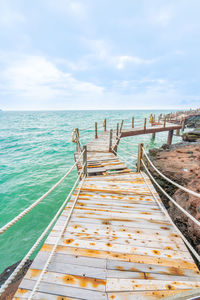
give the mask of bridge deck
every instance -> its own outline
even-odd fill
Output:
[[[141,173],[135,173],[130,170],[111,153],[107,151],[108,147],[105,141],[106,134],[103,135],[88,146],[88,162],[90,166],[100,163],[104,171],[98,175],[88,176],[83,185],[69,223],[57,247],[56,252],[51,261],[33,298],[38,299],[89,299],[93,300],[104,299],[127,299],[158,299],[200,287],[200,274],[198,269],[180,236],[176,231],[165,215],[160,209],[155,198],[162,204],[159,197],[147,176],[143,173],[154,194],[154,198]],[[71,208],[77,192],[77,188],[65,209],[52,230],[21,283],[14,299],[27,299],[47,260]],[[121,163],[121,168],[117,168],[116,172],[111,173],[115,168],[115,162],[119,167]]]
[[[166,123],[165,127],[162,125],[160,125],[158,124],[151,127],[146,127],[146,129],[143,128],[145,127],[135,128],[127,128],[122,130],[122,134],[121,137],[125,137],[138,135],[154,133],[166,131],[181,129],[182,127],[183,126],[179,124],[167,123]]]

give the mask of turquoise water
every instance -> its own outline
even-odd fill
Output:
[[[56,111],[52,112],[0,112],[0,149],[1,153],[0,172],[1,191],[0,192],[0,227],[4,225],[41,196],[64,175],[68,168],[74,163],[73,154],[75,146],[71,141],[72,130],[76,127],[86,129],[91,126],[97,121],[100,127],[104,118],[107,118],[108,128],[116,128],[116,122],[125,119],[125,126],[130,124],[133,115],[137,123],[149,116],[150,111]],[[0,236],[0,273],[8,266],[23,258],[55,214],[61,204],[65,199],[77,175],[76,169],[50,196],[49,196],[21,220],[6,232]],[[137,154],[137,146],[131,146],[125,143],[126,140],[134,143],[143,142],[150,148],[160,146],[166,142],[167,133],[159,133],[153,142],[150,135],[146,135],[126,138],[120,143],[119,152],[122,156],[126,156],[124,150]],[[93,129],[79,132],[83,137],[83,143],[93,137],[94,133]],[[156,116],[161,113],[167,113],[167,111],[155,111]],[[174,142],[180,141],[180,137],[174,137]],[[134,157],[129,163],[135,163]]]

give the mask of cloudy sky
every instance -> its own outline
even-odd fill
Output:
[[[94,0],[0,0],[0,108],[7,110],[100,109],[175,108],[200,107],[200,0]]]

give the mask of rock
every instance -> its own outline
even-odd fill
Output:
[[[189,128],[200,128],[200,115],[193,115],[186,119],[185,126]]]
[[[151,149],[149,149],[149,154],[154,157],[156,156],[159,151],[160,153],[160,150],[155,148]]]
[[[185,143],[172,145],[167,151],[164,151],[162,146],[159,152],[155,150],[152,152],[157,155],[151,156],[150,157],[154,164],[161,172],[172,180],[189,189],[200,193],[200,142],[194,143]],[[189,219],[173,204],[157,189],[172,219],[186,237],[200,254],[200,229],[194,222]],[[151,171],[158,182],[173,199],[194,217],[200,221],[200,199],[179,189],[165,180],[154,170],[150,168]]]
[[[163,144],[161,147],[161,149],[165,150],[169,150],[170,148],[171,147],[167,144]]]
[[[3,300],[9,300],[13,299],[15,293],[21,281],[28,269],[32,262],[32,260],[28,260],[25,264],[24,266],[12,282],[1,296],[0,299]],[[7,268],[0,274],[0,286],[3,284],[16,268],[20,262],[20,261]]]
[[[194,141],[198,141],[196,140],[200,139],[200,128],[198,129],[196,129],[190,132],[184,133],[182,136],[183,140],[186,141],[192,142]]]

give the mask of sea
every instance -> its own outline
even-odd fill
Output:
[[[94,139],[94,125],[97,121],[99,134],[103,129],[102,124],[105,117],[107,120],[107,129],[116,129],[116,124],[124,120],[124,128],[131,126],[132,116],[135,120],[135,126],[142,126],[145,117],[149,120],[150,113],[157,115],[169,113],[172,111],[153,110],[117,110],[109,111],[100,110],[96,111],[0,111],[0,184],[0,228],[11,220],[51,188],[65,173],[74,164],[74,157],[75,145],[72,141],[72,130],[79,127],[82,145],[86,144],[90,140]],[[0,273],[6,268],[20,260],[24,257],[51,220],[67,196],[77,176],[77,172],[75,168],[71,175],[65,179],[63,183],[36,207],[19,221],[4,233],[0,235]],[[151,134],[125,138],[121,140],[118,151],[121,159],[127,160],[127,152],[131,154],[128,160],[128,168],[134,168],[136,161],[134,155],[137,155],[137,143],[143,142],[147,150],[155,147],[159,147],[167,141],[167,132],[157,133],[154,141]],[[181,137],[173,136],[173,142],[181,142]],[[39,247],[31,258],[35,256],[40,247]]]

